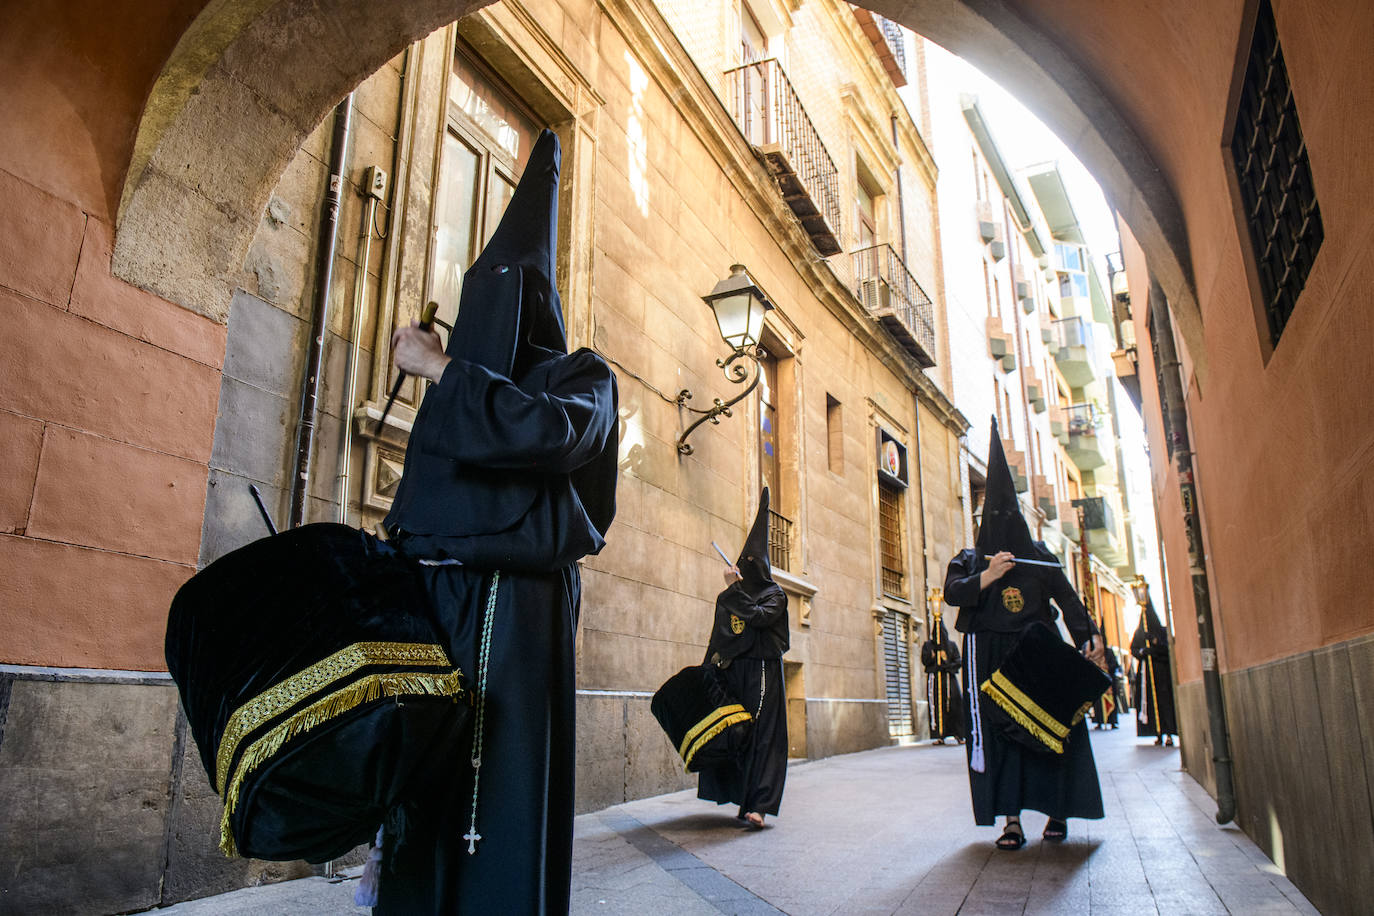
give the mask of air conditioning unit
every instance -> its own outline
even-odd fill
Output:
[[[867,311],[876,312],[890,310],[892,292],[890,287],[882,278],[872,277],[862,280],[860,294],[861,301]]]

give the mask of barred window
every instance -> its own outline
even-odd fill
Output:
[[[1261,0],[1256,21],[1230,147],[1271,339],[1275,346],[1293,311],[1324,237],[1308,156],[1269,1]]]
[[[907,594],[905,571],[903,559],[901,497],[903,492],[895,487],[879,483],[879,531],[882,586],[883,594],[904,599]]]

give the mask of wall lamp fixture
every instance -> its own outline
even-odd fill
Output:
[[[741,384],[753,377],[746,388],[728,402],[716,397],[710,409],[700,410],[685,404],[694,396],[689,389],[681,389],[676,398],[677,405],[700,415],[683,433],[676,444],[680,454],[691,455],[695,449],[685,440],[703,423],[719,424],[721,416],[732,416],[731,407],[749,395],[759,383],[762,370],[759,360],[765,355],[759,344],[765,312],[774,307],[747,273],[743,265],[736,264],[731,266],[731,275],[718,283],[703,299],[713,310],[721,337],[733,350],[729,356],[715,361],[730,383]],[[753,363],[752,374],[747,365],[737,361],[746,358]]]
[[[1148,585],[1143,575],[1137,574],[1131,582],[1130,586],[1135,599],[1140,606],[1144,607],[1148,601]]]

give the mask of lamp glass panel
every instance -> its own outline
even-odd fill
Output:
[[[760,342],[763,322],[766,310],[763,300],[750,294],[748,307],[749,311],[748,338],[741,345],[748,346],[754,346]]]
[[[747,292],[739,292],[726,295],[715,299],[711,302],[722,338],[733,348],[744,346],[750,331],[751,317],[749,312],[752,296]]]

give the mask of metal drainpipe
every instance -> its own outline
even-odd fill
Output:
[[[318,273],[311,320],[311,342],[303,388],[288,528],[303,524],[308,493],[324,345],[327,334],[329,300],[337,242],[340,205],[346,180],[344,174],[354,97],[351,92],[336,108],[331,145],[328,187],[321,206],[316,263]]]
[[[1168,428],[1164,431],[1173,447],[1188,542],[1188,554],[1198,626],[1203,678],[1213,751],[1218,807],[1216,822],[1224,824],[1234,820],[1236,806],[1227,721],[1217,662],[1216,644],[1197,495],[1188,431],[1187,406],[1182,387],[1181,366],[1177,354],[1166,300],[1161,287],[1152,278],[1150,299],[1152,332],[1159,359],[1160,398],[1167,407],[1164,414]]]

